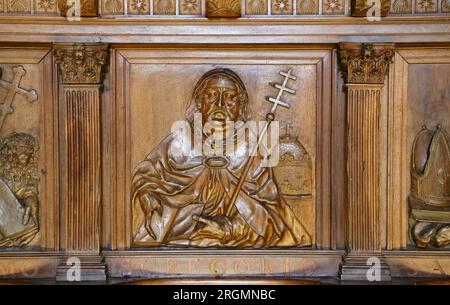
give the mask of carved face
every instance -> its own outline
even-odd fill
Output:
[[[13,159],[17,160],[17,164],[23,166],[29,165],[28,164],[32,156],[32,151],[27,147],[17,147],[13,152]]]
[[[202,122],[205,123],[208,121],[222,122],[231,121],[236,122],[239,116],[241,97],[241,93],[238,85],[231,79],[223,75],[217,75],[207,81],[200,97],[202,118]]]

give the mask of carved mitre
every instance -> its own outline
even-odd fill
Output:
[[[236,18],[241,17],[241,2],[238,0],[206,0],[206,17],[211,18]]]
[[[55,50],[55,56],[56,62],[59,66],[62,76],[63,84],[101,84],[103,76],[103,69],[106,63],[108,56],[107,45],[98,44],[100,45],[80,45],[58,46]]]
[[[344,78],[347,83],[360,84],[384,84],[385,77],[389,70],[389,65],[392,61],[394,55],[393,44],[379,44],[375,45],[367,43],[360,44],[346,43],[341,43],[339,47],[339,52],[340,62]]]
[[[443,127],[439,125],[435,130],[429,130],[425,127],[418,133],[414,141],[412,153],[411,168],[411,193],[410,198],[411,212],[414,219],[420,221],[450,223],[450,139],[447,133]]]
[[[281,192],[285,195],[299,196],[300,195],[307,195],[312,193],[312,166],[311,159],[305,148],[300,142],[297,137],[290,134],[287,126],[285,135],[280,137],[279,144],[279,156],[280,156],[278,164],[274,169]]]

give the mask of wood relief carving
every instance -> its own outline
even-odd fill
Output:
[[[323,0],[323,13],[326,14],[343,14],[344,12],[344,5],[345,5],[343,0]]]
[[[403,13],[411,13],[412,6],[411,1],[412,0],[393,0],[392,5],[392,7],[390,11],[392,13],[398,14]]]
[[[412,225],[411,234],[414,242],[418,247],[425,248],[429,246],[442,247],[450,244],[450,137],[444,128],[439,124],[434,130],[430,130],[425,127],[418,133],[414,141],[411,162],[411,192],[409,199]]]
[[[438,8],[437,1],[438,0],[416,0],[416,12],[419,13],[430,13],[437,12],[437,6]]]
[[[312,194],[312,161],[308,153],[297,137],[293,136],[290,131],[290,125],[289,122],[286,126],[286,133],[280,137],[279,150],[280,158],[278,164],[274,169],[280,189],[283,195],[294,196],[308,196]]]
[[[103,2],[103,8],[102,13],[105,14],[122,14],[124,11],[124,5],[123,0],[106,0],[104,1]]]
[[[63,212],[65,238],[63,242],[63,246],[66,253],[78,253],[83,254],[83,267],[82,276],[86,279],[104,279],[106,275],[104,265],[100,256],[100,221],[101,159],[100,104],[103,75],[103,70],[108,58],[108,46],[101,44],[93,44],[89,45],[56,45],[54,54],[61,76],[60,88],[65,120],[64,133],[66,174],[64,184],[65,189],[63,201],[64,207]],[[57,279],[66,280],[67,265],[64,260],[58,268]]]
[[[176,1],[174,0],[155,0],[154,3],[154,14],[157,15],[175,15],[176,13]]]
[[[371,16],[375,17],[374,11],[373,9],[376,5],[374,1],[368,0],[351,0],[351,16],[356,17],[371,17]],[[379,17],[386,17],[388,14],[390,10],[391,4],[391,0],[380,0],[379,3],[380,3],[379,12]]]
[[[38,149],[36,141],[34,137],[28,134],[22,133],[12,133],[4,138],[0,138],[0,247],[21,247],[30,243],[39,231],[39,204],[38,191],[39,177],[37,159],[37,153]]]
[[[37,3],[37,9],[38,11],[47,12],[54,11],[56,8],[56,0],[39,0]]]
[[[267,10],[268,6],[267,4],[267,0],[246,0],[246,14],[251,15],[263,15],[267,14]]]
[[[190,15],[194,15],[201,14],[201,1],[199,0],[181,0],[180,3],[180,14]]]
[[[292,0],[273,0],[272,3],[272,14],[277,15],[281,15],[292,14],[293,12]]]
[[[382,44],[378,45],[343,43],[339,47],[339,53],[341,66],[346,83],[347,92],[347,164],[348,228],[347,245],[349,253],[342,266],[341,277],[345,279],[366,279],[367,265],[367,256],[378,256],[381,250],[380,203],[380,129],[379,125],[380,115],[381,94],[387,72],[394,53],[392,44]],[[389,269],[384,265],[381,277],[390,278]]]
[[[8,4],[9,10],[7,11],[19,13],[17,12],[30,13],[31,11],[31,5],[30,0],[8,0],[9,2],[9,6]]]
[[[441,4],[441,8],[442,12],[450,12],[450,0],[442,0]]]
[[[361,48],[340,48],[339,52],[340,60],[344,77],[347,81],[347,83],[374,84],[383,84],[386,75],[388,71],[389,65],[392,61],[394,53],[393,48],[385,48],[384,46],[376,47],[372,44],[362,44]]]
[[[27,90],[20,87],[20,83],[22,78],[26,73],[25,69],[21,66],[16,66],[11,69],[14,75],[12,82],[9,82],[4,80],[0,80],[0,88],[3,88],[6,92],[4,100],[0,105],[0,129],[2,128],[7,116],[13,113],[14,110],[12,106],[14,99],[17,94],[21,95],[29,102],[33,102],[37,100],[38,96],[35,90]],[[0,71],[0,77],[1,75],[1,69]]]
[[[318,14],[318,8],[319,8],[318,4],[319,2],[315,0],[297,0],[297,13],[298,15],[302,14],[306,15],[311,14]]]
[[[39,230],[38,212],[39,208],[38,188],[39,180],[37,160],[37,154],[38,146],[34,137],[25,133],[12,133],[7,136],[0,139],[0,247],[21,247],[31,242]],[[17,95],[24,97],[26,101],[31,102],[36,101],[38,97],[35,90],[26,90],[20,86],[21,81],[26,72],[22,66],[12,66],[13,79],[10,82],[5,80],[0,80],[0,88],[3,89],[2,101],[0,105],[0,129],[2,128],[8,115],[12,114],[14,110],[13,103]]]
[[[186,120],[191,128],[176,130],[151,151],[149,155],[135,167],[133,172],[132,193],[132,202],[134,213],[134,245],[139,246],[180,245],[199,247],[238,247],[311,246],[311,237],[287,204],[273,175],[272,167],[262,167],[263,160],[260,155],[252,157],[247,144],[236,141],[237,131],[232,129],[222,145],[211,142],[211,134],[196,127],[195,122],[201,121],[205,124],[212,124],[226,133],[227,128],[223,121],[246,123],[250,118],[250,101],[244,84],[237,74],[228,69],[215,69],[207,73],[198,81],[186,111]],[[203,147],[210,153],[195,153],[195,147],[183,145],[199,131]],[[288,105],[279,100],[283,91],[295,92],[285,87],[291,75],[287,72],[285,81],[278,97],[268,99],[276,105]],[[233,151],[223,151],[227,143],[238,147]],[[275,105],[267,118],[269,123],[274,119]]]
[[[241,0],[206,0],[206,18],[237,18],[241,17]]]
[[[76,45],[72,48],[60,48],[55,50],[55,57],[60,69],[63,83],[66,84],[100,84],[102,80],[104,67],[109,53],[103,48],[91,47],[87,47],[84,45]]]
[[[98,0],[58,0],[58,6],[61,16],[76,17],[94,17],[98,16]]]
[[[150,1],[148,0],[131,0],[133,1],[129,1],[129,10],[130,14],[149,14],[150,12]]]

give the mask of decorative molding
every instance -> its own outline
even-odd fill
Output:
[[[363,84],[384,84],[385,76],[387,75],[389,66],[393,59],[394,53],[393,44],[376,44],[364,43],[360,44],[346,43],[341,43],[339,46],[339,55],[342,72],[346,83]]]
[[[55,49],[55,58],[61,72],[63,84],[101,84],[103,79],[103,69],[106,63],[108,53],[106,45],[87,45],[83,44],[81,45],[72,45],[60,47],[58,45]]]
[[[351,17],[375,17],[376,8],[375,4],[376,2],[365,0],[351,0]],[[391,5],[391,0],[380,0],[379,3],[380,3],[379,12],[379,17],[386,17],[390,11]]]

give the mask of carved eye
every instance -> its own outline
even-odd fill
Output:
[[[205,99],[208,103],[212,103],[216,101],[218,97],[218,94],[216,90],[212,89],[208,89],[205,93],[204,97]]]

